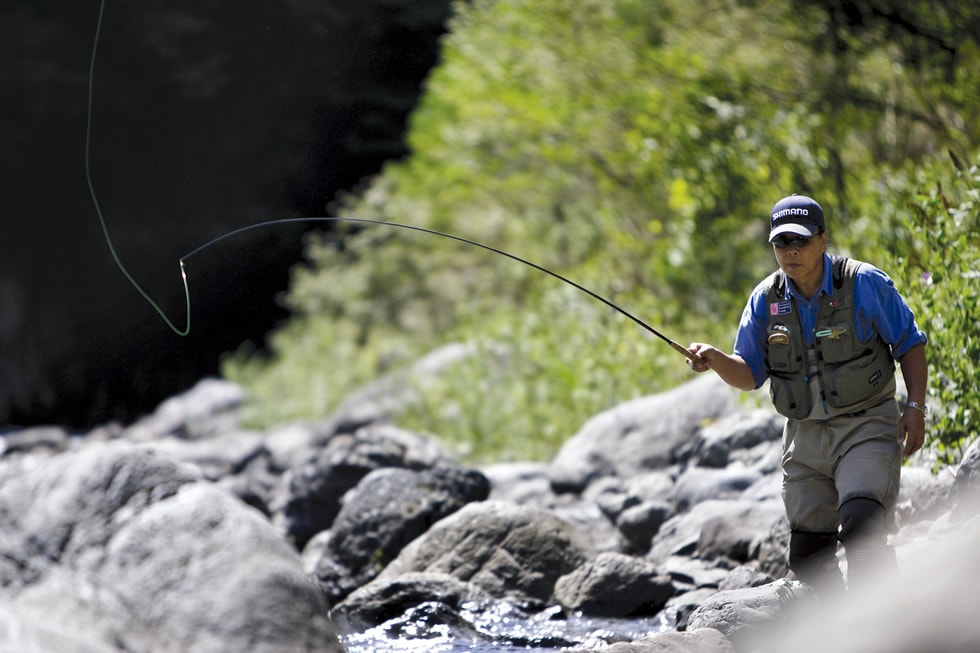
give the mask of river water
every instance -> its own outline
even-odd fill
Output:
[[[465,604],[458,612],[438,603],[423,603],[409,610],[405,614],[362,632],[341,633],[341,640],[350,653],[460,653],[464,652],[499,653],[525,652],[556,653],[573,649],[588,650],[619,641],[633,641],[647,634],[675,629],[671,619],[663,613],[654,617],[627,619],[615,619],[566,615],[557,607],[533,614],[528,614],[513,606],[503,603],[488,611],[484,607],[478,612],[470,611]]]

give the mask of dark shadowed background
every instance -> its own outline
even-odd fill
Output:
[[[137,3],[107,0],[95,64],[90,160],[93,183],[118,254],[131,273],[179,327],[186,320],[178,260],[185,254],[230,230],[266,220],[327,215],[332,198],[404,154],[403,131],[426,74],[436,62],[449,0],[282,0],[275,2],[152,0]],[[266,332],[287,315],[276,299],[287,286],[289,268],[301,259],[305,224],[253,230],[198,253],[188,261],[192,303],[191,335],[176,336],[116,267],[105,242],[85,176],[86,123],[90,66],[100,1],[43,0],[0,7],[0,170],[4,234],[0,260],[0,427],[50,423],[80,429],[115,420],[128,422],[217,369],[222,354],[249,340],[261,345]]]

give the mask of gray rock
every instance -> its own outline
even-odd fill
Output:
[[[768,535],[760,542],[757,565],[760,572],[768,575],[776,579],[786,577],[790,575],[788,564],[788,555],[790,535],[788,520],[781,519],[772,526]]]
[[[782,471],[776,470],[765,474],[743,491],[740,497],[743,500],[757,501],[782,500]]]
[[[585,562],[592,554],[589,546],[573,528],[546,510],[499,502],[488,501],[469,504],[436,524],[425,534],[408,545],[374,582],[386,581],[409,572],[442,572],[475,584],[496,598],[532,599],[542,601],[551,600],[556,580]]]
[[[56,426],[45,427],[41,426],[12,432],[0,436],[0,456],[9,456],[30,453],[51,454],[66,450],[69,446],[69,434],[63,429]]]
[[[449,574],[435,572],[406,573],[395,578],[369,584],[353,592],[331,610],[330,616],[342,629],[355,632],[378,625],[403,614],[409,609],[428,602],[440,603],[458,611],[464,604],[489,602],[492,598],[476,585],[461,580]]]
[[[489,499],[548,510],[580,532],[595,550],[618,550],[624,546],[623,539],[597,498],[603,491],[593,492],[593,486],[589,487],[583,495],[555,494],[551,487],[547,473],[547,465],[539,463],[507,463],[483,468],[490,480],[492,487]],[[610,478],[601,480],[597,485],[607,480],[620,488],[619,480]]]
[[[17,605],[0,602],[0,651],[7,653],[118,653],[118,648],[101,638],[97,627],[73,626],[52,621],[48,611],[42,609],[26,611]]]
[[[11,589],[33,582],[53,566],[73,558],[81,552],[101,551],[114,536],[120,524],[120,514],[127,517],[153,503],[175,495],[181,487],[202,479],[197,470],[177,464],[150,450],[120,443],[90,445],[76,452],[0,466],[0,516],[4,525],[0,532],[0,588]]]
[[[674,484],[673,478],[663,472],[648,472],[625,480],[614,477],[604,477],[591,484],[586,490],[584,496],[593,500],[605,516],[615,525],[623,539],[623,553],[642,554],[647,552],[655,535],[664,522],[675,513],[673,505],[667,501]]]
[[[729,590],[756,587],[772,583],[777,579],[753,566],[745,565],[741,565],[731,570],[721,582],[718,586],[718,590]]]
[[[609,552],[605,552],[559,579],[555,587],[555,597],[564,607],[591,615],[618,617],[641,615],[653,615],[659,612],[675,591],[670,577],[648,561],[632,556]]]
[[[288,470],[299,467],[311,459],[328,444],[330,439],[334,434],[329,423],[320,422],[302,423],[296,422],[274,427],[266,431],[263,442],[268,449],[279,470]]]
[[[435,523],[456,511],[467,503],[486,499],[489,493],[489,482],[480,472],[458,468],[439,467],[429,470],[414,471],[402,468],[387,468],[372,471],[346,496],[339,514],[332,527],[329,540],[313,573],[331,603],[337,603],[353,590],[374,579],[388,563],[394,559],[405,545],[424,533]]]
[[[675,629],[679,631],[686,631],[689,618],[702,603],[718,591],[717,586],[688,589],[678,588],[680,593],[668,600],[663,611],[668,623],[672,623]]]
[[[153,413],[135,423],[125,431],[125,437],[130,440],[141,441],[154,440],[165,435],[194,439],[237,428],[239,419],[238,411],[244,399],[244,391],[236,384],[218,378],[204,378],[188,391],[163,401]]]
[[[736,653],[735,647],[726,637],[716,630],[707,628],[682,632],[664,632],[652,634],[640,640],[629,642],[619,642],[597,650],[596,653]]]
[[[694,612],[689,619],[688,628],[694,630],[701,628],[712,628],[722,633],[731,639],[738,639],[741,633],[774,623],[786,615],[791,605],[802,598],[812,599],[812,594],[808,587],[800,582],[781,579],[771,583],[757,587],[720,591],[707,598]]]
[[[555,502],[547,472],[547,463],[526,462],[514,463],[497,463],[480,469],[489,480],[491,485],[490,499],[515,503],[523,505],[547,506]]]
[[[614,477],[604,477],[597,480],[588,487],[584,496],[595,501],[600,510],[611,522],[615,523],[619,518],[622,512],[641,503],[641,498],[630,492],[623,481]]]
[[[440,464],[455,465],[452,457],[432,438],[419,435],[395,427],[383,425],[363,428],[352,434],[342,434],[331,437],[326,444],[302,465],[290,469],[283,477],[272,500],[273,521],[300,551],[316,533],[330,528],[340,509],[341,497],[373,470],[388,467],[401,467],[409,469],[426,469]]]
[[[676,555],[668,558],[661,566],[672,578],[675,585],[680,591],[684,592],[696,589],[708,589],[717,590],[721,584],[730,573],[730,568],[722,562],[714,561],[708,561],[686,555]]]
[[[202,479],[194,468],[177,464],[148,447],[118,443],[92,444],[79,451],[60,454],[27,469],[16,465],[0,466],[0,511],[6,525],[0,536],[0,604],[15,601],[19,614],[44,615],[44,623],[56,624],[62,633],[80,632],[80,640],[127,650],[159,650],[162,641],[169,650],[340,651],[340,644],[326,615],[327,604],[302,571],[299,556],[260,514]],[[0,648],[19,642],[20,630],[0,632]],[[31,637],[48,637],[49,633],[28,622]]]
[[[597,415],[588,420],[578,432],[566,442],[552,462],[549,472],[555,492],[582,492],[587,485],[597,478],[612,475],[628,478],[647,471],[661,469],[684,458],[692,450],[691,440],[705,422],[730,414],[736,410],[734,391],[715,375],[706,375],[667,392],[629,401]]]
[[[739,449],[751,449],[762,443],[777,442],[781,440],[782,430],[786,419],[774,411],[766,409],[759,409],[748,412],[737,412],[723,417],[701,429],[695,447],[694,459],[699,466],[720,468],[728,465],[732,452]]]
[[[642,553],[648,552],[650,545],[664,523],[675,514],[673,507],[665,502],[657,502],[647,501],[623,510],[616,521],[616,526],[633,550]]]
[[[764,475],[781,474],[782,452],[781,439],[769,442],[762,442],[752,447],[732,450],[729,457],[729,465],[739,465],[744,468],[749,468],[757,471]]]
[[[620,551],[624,546],[623,537],[618,529],[604,514],[596,502],[587,498],[576,495],[560,495],[547,507],[548,511],[567,524],[580,535],[589,548],[598,551]]]
[[[980,503],[980,439],[973,441],[964,453],[959,465],[951,493],[953,500],[953,515],[959,519],[967,519],[977,514],[975,510]]]
[[[169,459],[197,467],[207,480],[216,481],[233,474],[244,468],[256,457],[269,456],[269,452],[264,443],[265,435],[260,432],[252,432],[233,429],[209,436],[193,439],[180,438],[168,435],[159,437],[148,444],[159,451]]]
[[[628,477],[624,482],[630,494],[634,495],[644,501],[662,502],[669,499],[675,482],[675,477],[662,470],[653,470]]]
[[[734,511],[712,517],[703,522],[695,551],[698,557],[705,560],[724,559],[742,563],[759,558],[761,544],[767,540],[774,526],[782,522],[787,522],[784,508],[781,502],[775,500],[753,504],[747,509]]]
[[[665,504],[673,494],[674,478],[663,471],[651,471],[625,479],[617,477],[605,477],[598,479],[587,487],[582,496],[594,500],[606,516],[615,523],[623,511],[643,503]]]
[[[216,481],[217,485],[225,489],[245,503],[255,508],[268,517],[271,517],[271,502],[284,469],[269,448],[263,442],[236,461],[227,474]]]
[[[932,520],[953,507],[953,499],[955,476],[946,469],[935,475],[930,470],[918,467],[907,466],[902,469],[900,490],[896,506],[896,523],[899,528],[927,520]]]
[[[727,519],[744,524],[749,530],[756,533],[760,542],[767,538],[774,523],[786,518],[782,503],[774,500],[761,502],[738,500],[728,501],[712,500],[697,504],[687,513],[674,516],[663,525],[655,538],[648,557],[656,563],[662,563],[673,555],[691,556],[697,552],[705,524],[718,522],[712,520]],[[736,541],[744,541],[745,535],[740,534]]]
[[[758,471],[733,467],[721,469],[698,467],[689,467],[678,477],[671,495],[671,499],[677,512],[685,512],[698,503],[709,500],[738,499],[744,491],[763,477]]]

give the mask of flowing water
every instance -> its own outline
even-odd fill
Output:
[[[423,653],[507,653],[519,651],[550,653],[573,650],[592,650],[614,642],[636,640],[647,634],[675,629],[671,619],[662,613],[654,617],[623,619],[588,617],[574,614],[565,616],[558,607],[533,614],[526,613],[516,607],[502,603],[491,610],[472,611],[465,605],[457,612],[442,604],[431,602],[421,604],[382,624],[362,632],[341,634],[341,639],[349,653],[414,652]]]

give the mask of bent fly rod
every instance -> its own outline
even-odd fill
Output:
[[[180,266],[186,294],[187,293],[186,270],[185,264],[186,260],[205,249],[223,240],[250,230],[280,224],[303,222],[347,222],[394,227],[446,238],[483,249],[516,261],[553,277],[575,288],[620,313],[650,333],[662,340],[693,362],[697,357],[681,345],[622,307],[584,286],[550,269],[519,256],[490,245],[456,235],[419,226],[396,222],[356,217],[307,217],[275,220],[249,225],[226,233],[197,247],[180,258]],[[187,332],[189,330],[189,314]]]
[[[220,241],[249,230],[281,224],[300,222],[348,222],[395,227],[442,237],[480,248],[514,260],[553,277],[577,289],[620,313],[663,341],[691,361],[697,360],[697,356],[650,325],[608,299],[552,270],[521,257],[491,246],[459,236],[409,224],[354,217],[318,217],[290,218],[261,222],[230,231],[199,246],[179,259],[179,263],[185,298],[186,314],[186,323],[183,329],[176,326],[162,309],[142,287],[125,267],[114,246],[92,181],[90,161],[95,62],[105,4],[102,0],[100,7],[91,56],[88,79],[88,99],[84,156],[85,174],[90,194],[109,252],[118,268],[127,280],[160,316],[171,330],[178,335],[186,336],[190,333],[191,317],[191,307],[186,265],[186,260]]]

